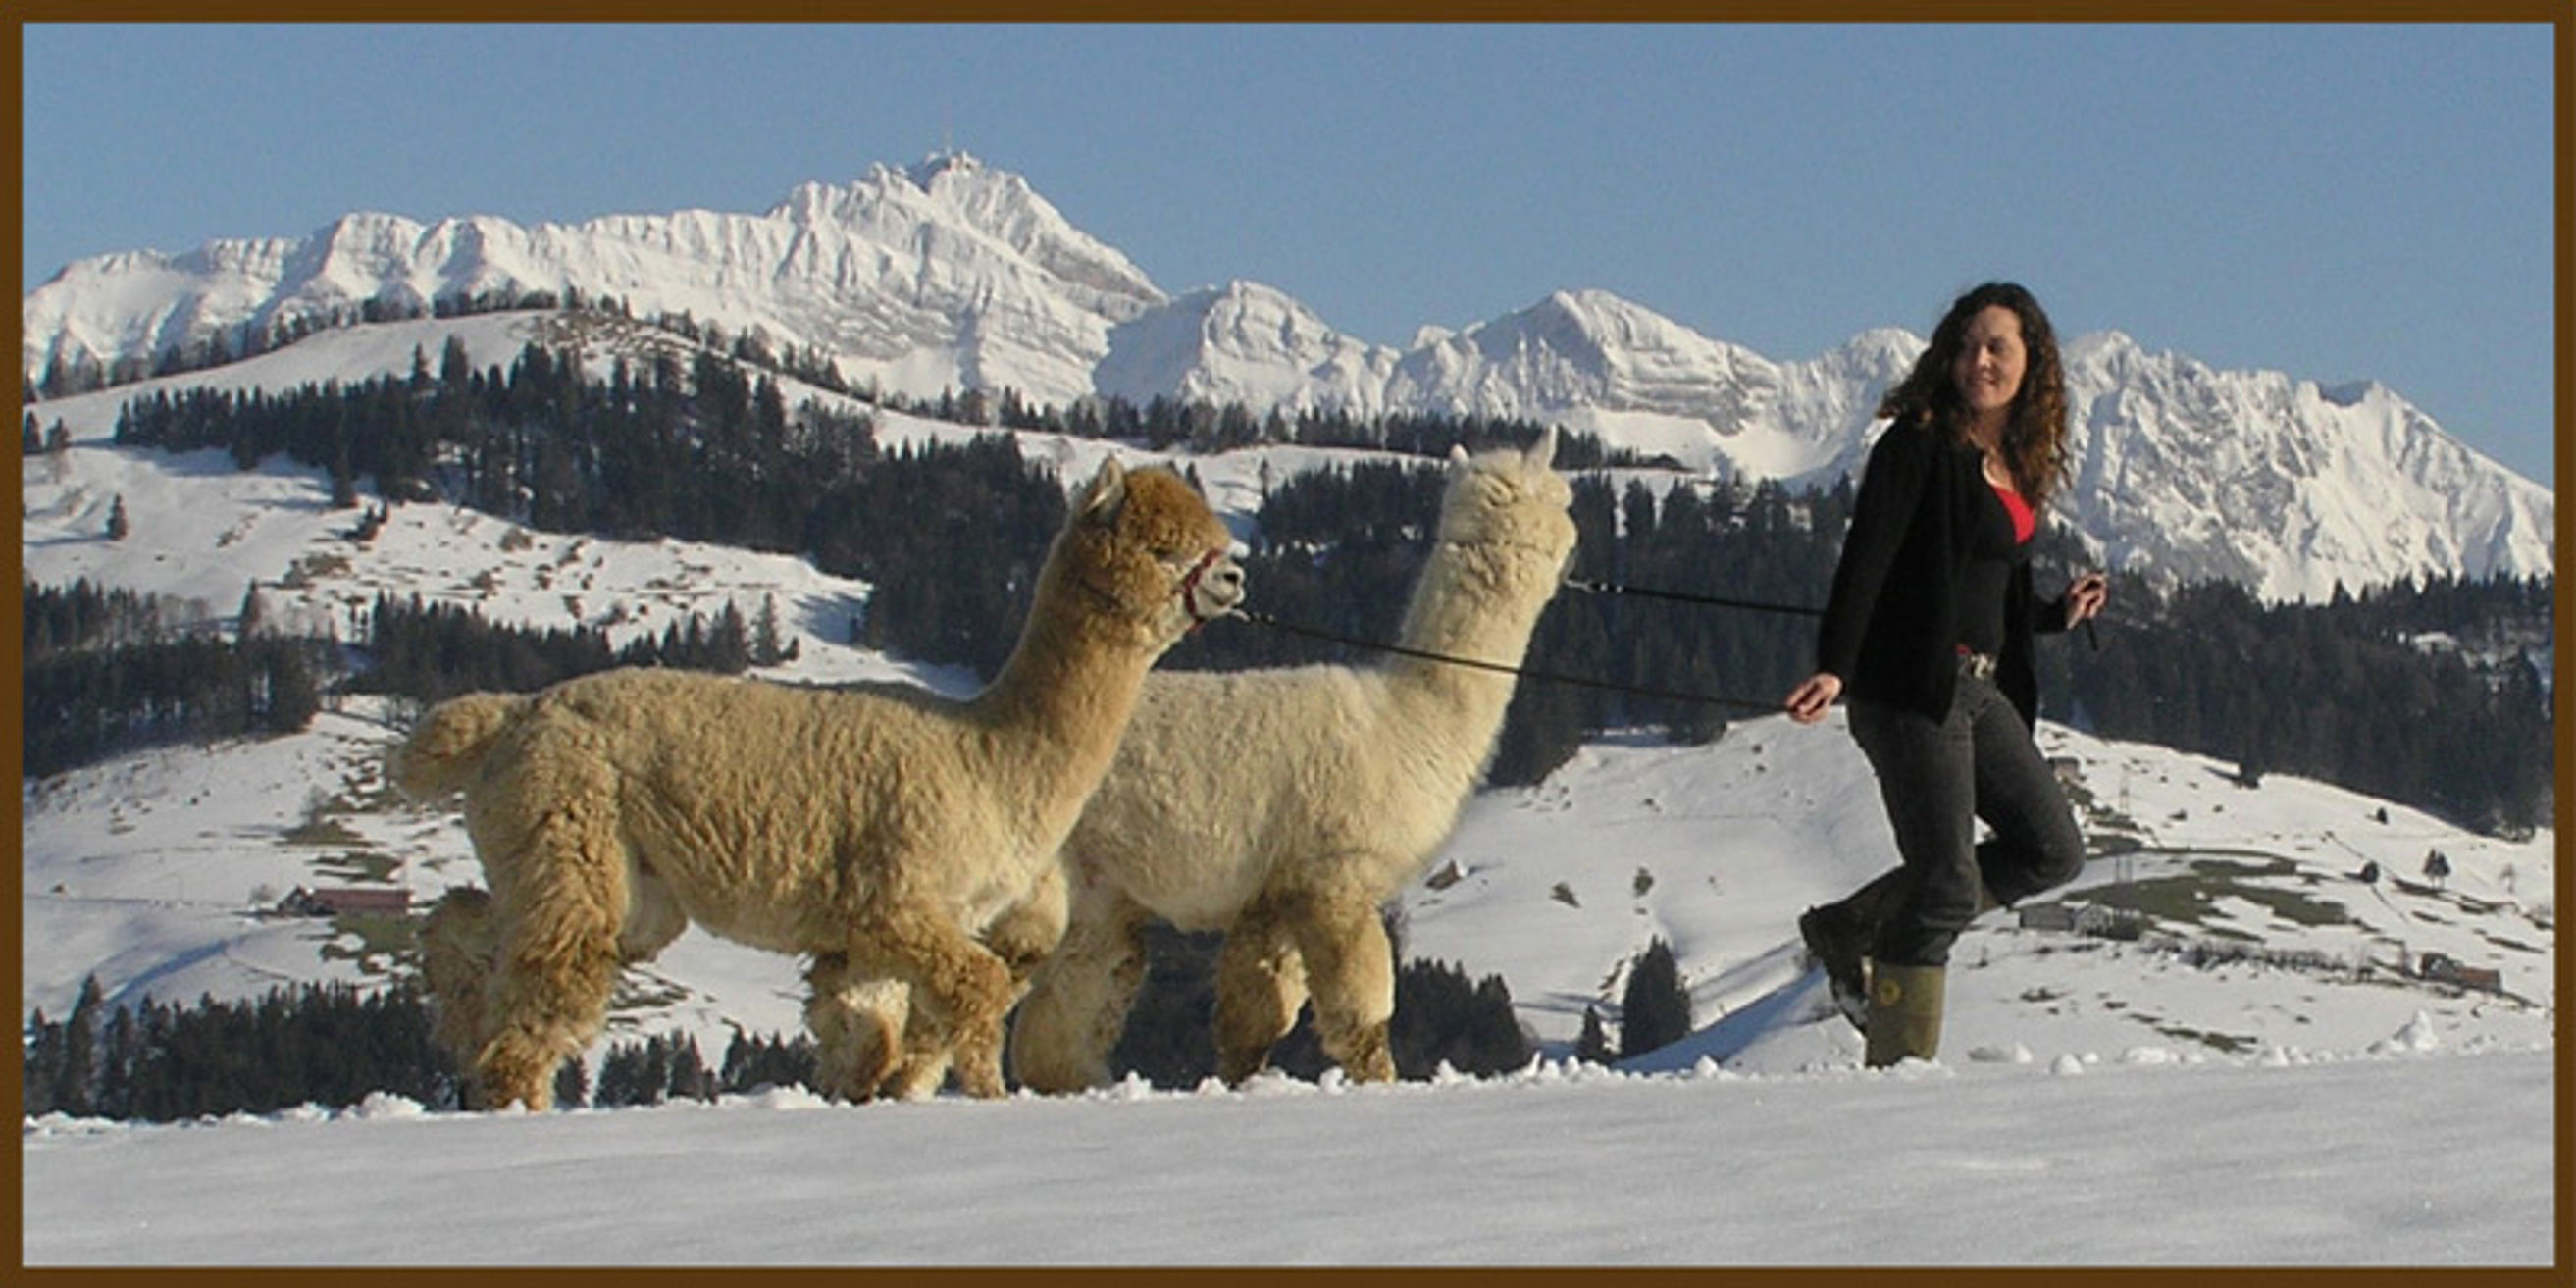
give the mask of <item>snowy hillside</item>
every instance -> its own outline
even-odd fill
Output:
[[[1960,943],[1941,1061],[1871,1074],[1794,959],[1794,915],[1894,861],[1866,768],[1839,724],[1803,730],[1776,718],[1741,722],[1711,746],[1599,743],[1536,788],[1480,794],[1432,871],[1402,894],[1406,952],[1504,976],[1543,1056],[1521,1075],[1383,1088],[1257,1080],[1243,1089],[834,1107],[790,1089],[705,1105],[528,1116],[431,1114],[400,1100],[162,1128],[43,1118],[21,1131],[28,1263],[1905,1264],[2545,1264],[2554,1246],[2555,832],[2512,844],[2283,774],[2246,789],[2217,761],[2043,728],[2105,855],[2031,916],[2135,910],[2143,935],[2124,941],[1992,915]],[[455,813],[394,800],[379,767],[399,712],[356,699],[292,737],[139,753],[22,786],[22,1006],[61,1015],[92,972],[114,998],[251,995],[292,980],[382,980],[401,963],[362,926],[271,915],[267,904],[293,886],[403,887],[419,902],[478,875]],[[24,570],[49,585],[80,576],[232,609],[254,579],[276,616],[338,619],[383,588],[468,605],[498,620],[656,630],[675,615],[774,596],[801,652],[789,678],[903,677],[954,690],[961,676],[916,672],[840,642],[868,590],[789,558],[692,545],[553,536],[443,505],[404,505],[362,546],[316,471],[114,449],[115,392],[57,403],[75,446],[22,472]],[[613,1033],[692,1032],[712,1054],[735,1028],[790,1033],[800,1021],[796,963],[690,933],[621,988]],[[505,361],[538,318],[499,316],[339,330],[205,377],[298,383],[308,372],[399,370],[455,329],[479,363]],[[1615,1023],[1626,963],[1658,936],[1677,949],[1698,1032],[1613,1072],[1566,1058],[1587,1004]],[[1268,467],[1298,469],[1328,454],[1276,448],[1192,462],[1241,532]],[[1036,435],[1026,450],[1078,481],[1107,445]],[[2498,973],[2494,992],[2417,977],[2425,953]],[[2028,1219],[1961,1222],[1947,1205],[1967,1187]],[[884,441],[968,431],[887,415]],[[134,519],[125,541],[104,539],[106,507],[121,495]],[[2418,875],[2438,848],[2452,875]]]
[[[1078,231],[1019,176],[950,154],[904,168],[878,166],[850,185],[806,184],[765,214],[622,215],[525,228],[488,216],[423,225],[394,215],[350,215],[301,240],[215,241],[186,254],[134,251],[72,263],[23,300],[22,366],[33,380],[54,367],[150,365],[163,352],[194,354],[377,305],[424,309],[439,300],[546,293],[620,300],[635,317],[680,314],[831,359],[850,383],[929,397],[973,386],[1060,408],[1093,395],[1240,402],[1253,410],[1477,413],[1563,423],[1695,472],[1830,485],[1862,460],[1876,400],[1921,353],[1922,339],[1883,327],[1816,358],[1782,363],[1703,335],[1605,291],[1566,289],[1505,317],[1453,332],[1428,328],[1402,351],[1355,340],[1280,291],[1243,280],[1169,296],[1117,251]],[[2266,598],[2310,598],[2419,573],[2537,575],[2554,570],[2554,495],[2465,447],[2397,393],[2373,384],[2329,389],[2284,373],[2217,370],[2107,332],[2066,340],[2069,394],[2078,422],[2068,517],[2109,564],[2163,578],[2239,580]]]
[[[2066,903],[2142,901],[2172,937],[2254,944],[2374,968],[2353,983],[2300,981],[2354,1005],[2236,1007],[2239,990],[2112,1006],[2098,999],[2006,1007],[2014,1022],[2081,1034],[2031,1045],[2099,1049],[2187,1031],[2212,1048],[2354,1044],[2386,1033],[2420,1008],[2518,1041],[2546,1031],[2552,1008],[2547,931],[2531,923],[2553,886],[2553,833],[2519,845],[2466,834],[2402,808],[2379,824],[2375,802],[2278,775],[2251,791],[2230,785],[2231,766],[2152,748],[2104,744],[2052,727],[2050,751],[2067,758],[2096,839],[2135,851],[2084,879],[2135,893],[2070,893]],[[1750,1008],[1793,982],[1787,961],[1793,915],[1894,861],[1862,762],[1844,735],[1751,720],[1707,748],[1593,746],[1545,788],[1480,797],[1447,854],[1460,879],[1407,896],[1412,953],[1503,974],[1542,1039],[1570,1042],[1585,1002],[1615,1003],[1621,966],[1657,934],[1675,944],[1708,1020]],[[790,558],[668,541],[643,544],[544,534],[446,505],[400,505],[370,543],[350,539],[351,512],[327,510],[320,476],[275,463],[245,473],[215,454],[175,457],[112,448],[92,417],[63,457],[29,463],[23,482],[25,571],[47,585],[75,579],[199,600],[221,617],[255,580],[273,621],[331,621],[341,629],[382,590],[468,605],[496,621],[647,633],[689,614],[774,601],[801,654],[783,674],[816,681],[907,672],[842,642],[867,590]],[[455,820],[390,802],[375,766],[389,713],[356,701],[296,739],[131,757],[26,788],[28,953],[22,1003],[59,1012],[92,968],[113,991],[151,989],[163,997],[256,990],[319,959],[309,928],[246,920],[251,892],[324,880],[356,850],[425,897],[473,873]],[[1990,962],[2004,997],[2073,962],[2119,973],[2174,973],[2154,949],[1982,926],[1964,950]],[[793,1028],[787,965],[754,961],[739,995],[685,961],[665,970],[715,998],[757,1027]],[[1218,507],[1245,529],[1265,462],[1297,469],[1297,448],[1195,461]],[[2389,981],[2428,950],[2503,972],[2509,1005]],[[2453,865],[2447,887],[2416,892],[2349,879],[2366,862],[2411,877],[2437,847]],[[1029,446],[1068,478],[1084,478],[1106,445],[1037,436]],[[411,323],[324,338],[406,355]],[[125,541],[103,539],[105,508],[120,495],[136,518]],[[888,439],[965,431],[889,415]],[[509,320],[483,318],[476,343],[506,346]],[[2203,903],[2167,906],[2176,878],[2188,872]],[[914,678],[954,690],[964,677],[932,672]]]

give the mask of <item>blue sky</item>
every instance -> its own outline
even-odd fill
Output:
[[[2546,25],[1724,25],[132,26],[24,26],[23,274],[31,287],[74,258],[127,249],[187,250],[212,238],[303,236],[349,210],[570,222],[612,212],[765,211],[803,180],[841,182],[951,146],[1023,175],[1077,226],[1123,251],[1168,292],[1243,277],[1287,291],[1340,331],[1399,346],[1421,325],[1469,326],[1570,288],[1605,288],[1708,335],[1787,361],[1814,356],[1875,325],[1926,332],[1957,291],[1994,276],[2026,282],[2069,335],[2111,328],[2217,366],[2389,384],[2467,442],[2531,478],[2555,481],[2553,32]]]

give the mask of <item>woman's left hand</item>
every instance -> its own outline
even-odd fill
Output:
[[[1813,724],[1823,719],[1827,709],[1840,697],[1843,686],[1840,677],[1828,672],[1819,672],[1799,684],[1784,700],[1784,706],[1793,721],[1802,724]]]
[[[2066,624],[2070,629],[2099,614],[2107,601],[2108,581],[2106,574],[2095,572],[2079,577],[2070,587],[2066,597]]]

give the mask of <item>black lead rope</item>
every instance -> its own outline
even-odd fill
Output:
[[[1397,644],[1363,640],[1333,632],[1288,623],[1266,613],[1236,607],[1228,616],[1293,635],[1325,642],[1540,681],[1640,696],[1769,713],[1782,710],[1778,700],[1755,701],[1736,697],[1663,689],[1594,679],[1431,652]]]
[[[1223,615],[1282,632],[1324,642],[1540,681],[1644,697],[1768,713],[1782,711],[1782,702],[1676,690],[1594,679],[1431,652],[1397,644],[1367,640],[1287,622],[1269,614],[1238,607]],[[1822,617],[1823,609],[1633,586],[1569,577],[1562,584],[1590,593],[1651,599],[1760,612]],[[2096,652],[2101,647],[2091,619],[2083,622],[2089,645]]]
[[[1563,584],[1571,588],[1597,594],[1650,599],[1743,610],[1815,617],[1822,617],[1824,609],[1632,586],[1580,578],[1568,577]]]
[[[1822,618],[1824,609],[1633,586],[1568,576],[1563,583],[1567,587],[1590,593],[1622,597],[1641,598],[1741,610]],[[2089,617],[2082,624],[2089,650],[2098,653],[2101,647],[2095,620]]]

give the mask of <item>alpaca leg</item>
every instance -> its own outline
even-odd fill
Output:
[[[480,1052],[493,1035],[486,1004],[496,952],[489,894],[479,888],[459,887],[449,890],[432,909],[421,930],[421,976],[434,1010],[434,1039],[460,1073],[466,1075],[462,1098],[469,1108],[480,1107],[480,1090],[469,1075]]]
[[[857,976],[843,954],[819,954],[805,974],[810,988],[804,1018],[818,1045],[816,1091],[851,1101],[868,1101],[894,1068],[909,1007],[908,991],[898,982]]]
[[[1069,922],[1069,895],[1063,867],[1049,863],[1023,898],[995,918],[980,938],[1011,972],[1014,1002],[1026,996],[1034,974],[1065,937]]]
[[[563,1059],[576,1055],[599,1034],[621,964],[620,930],[628,905],[628,864],[616,832],[613,771],[576,755],[547,758],[532,754],[521,768],[527,801],[539,805],[521,843],[505,862],[484,864],[493,884],[499,948],[489,1012],[492,1034],[476,1057],[476,1075],[491,1106],[519,1102],[536,1111],[551,1108],[554,1075]],[[491,830],[477,825],[478,850]]]
[[[1106,890],[1079,895],[1061,946],[1038,969],[1012,1021],[1009,1053],[1012,1073],[1021,1085],[1043,1092],[1062,1094],[1109,1081],[1109,1061],[1146,971],[1142,933],[1148,913],[1139,905]]]
[[[844,1001],[865,1024],[854,1036],[855,1061],[846,1075],[847,1088],[839,1093],[853,1100],[884,1098],[910,1101],[931,1098],[943,1087],[957,1058],[956,1037],[945,1003],[917,986],[888,958],[872,957],[864,968],[853,968]]]
[[[1002,960],[959,928],[930,916],[914,914],[889,917],[878,932],[854,942],[849,955],[852,969],[870,977],[899,981],[910,989],[910,1011],[903,1035],[904,1060],[883,1089],[908,1099],[934,1093],[952,1051],[962,1091],[978,1098],[999,1098],[1005,1090],[1000,1067],[1001,1028],[1014,994],[1011,972]]]
[[[945,1005],[929,995],[897,981],[886,981],[883,986],[900,991],[912,1004],[893,1030],[899,1035],[896,1058],[890,1071],[881,1079],[875,1094],[891,1099],[914,1101],[930,1098],[940,1092],[960,1054],[956,1046],[959,1040]],[[1018,993],[1017,974],[1009,976],[1012,997]]]
[[[1356,1081],[1392,1081],[1396,1075],[1388,1041],[1388,1026],[1394,1004],[1391,948],[1376,906],[1356,902],[1317,904],[1314,915],[1297,922],[1293,934],[1304,958],[1314,999],[1318,1035],[1325,1051]]]
[[[907,1101],[924,1100],[936,1095],[944,1085],[960,1054],[949,1036],[922,1032],[917,1038],[913,1029],[906,1029],[901,1058],[877,1088],[878,1094],[888,1098]]]
[[[1049,863],[1020,901],[1004,909],[982,932],[978,939],[1008,971],[1008,991],[1001,1008],[1005,1015],[1027,993],[1032,975],[1063,939],[1068,919],[1068,895],[1062,867]],[[934,998],[922,998],[922,1005],[897,1019],[903,1035],[901,1057],[877,1089],[880,1094],[910,1101],[937,1094],[960,1055],[957,1035],[943,1005]]]
[[[1265,1065],[1271,1047],[1292,1028],[1306,998],[1305,972],[1282,905],[1266,897],[1253,901],[1229,928],[1218,962],[1215,1025],[1219,1076],[1229,1084],[1239,1084]]]
[[[476,1076],[491,1107],[505,1107],[515,1101],[536,1112],[552,1108],[554,1078],[563,1060],[579,1055],[601,1032],[619,968],[611,931],[587,945],[556,951],[513,954],[505,960],[496,978],[493,1006],[499,1017],[495,1033],[478,1054]]]

